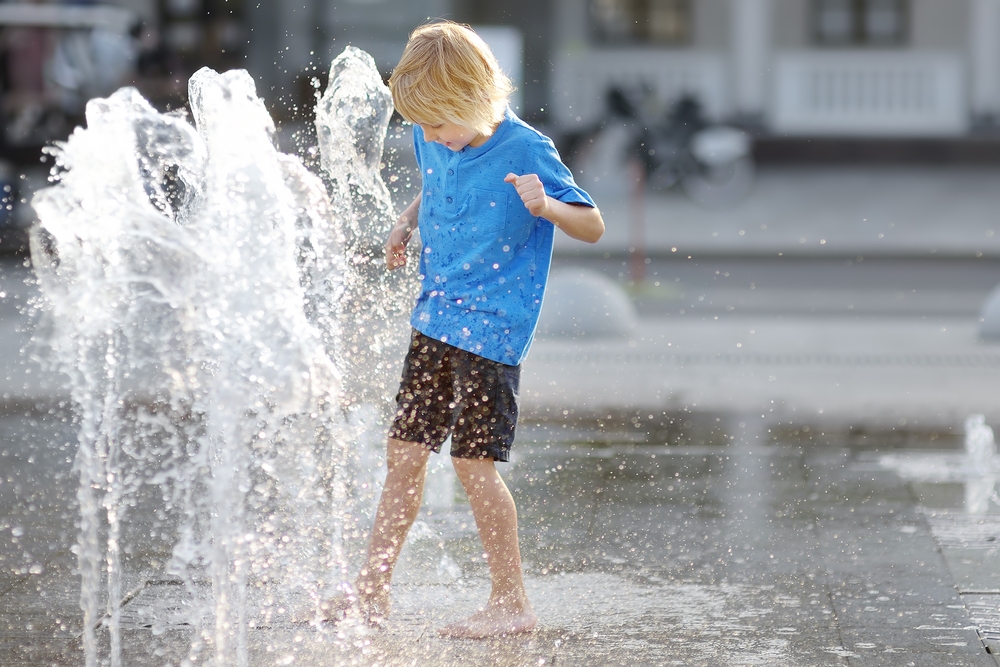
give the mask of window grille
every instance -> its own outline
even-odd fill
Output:
[[[593,36],[598,43],[609,44],[683,44],[689,41],[691,30],[691,0],[590,0],[590,17]]]
[[[813,35],[816,43],[833,46],[854,46],[858,45],[891,46],[904,44],[908,39],[909,16],[909,4],[907,0],[813,0]]]

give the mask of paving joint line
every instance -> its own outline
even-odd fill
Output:
[[[691,365],[722,365],[745,366],[751,365],[804,366],[913,366],[993,368],[1000,368],[1000,354],[901,354],[765,354],[751,353],[665,354],[634,352],[538,352],[531,360],[552,363],[586,363],[637,364],[660,363],[680,366]]]

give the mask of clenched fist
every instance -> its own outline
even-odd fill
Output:
[[[513,185],[525,206],[534,217],[544,217],[549,209],[549,199],[545,192],[544,187],[538,176],[534,174],[517,175],[510,172],[505,178],[505,182]]]

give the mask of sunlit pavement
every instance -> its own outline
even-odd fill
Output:
[[[535,418],[547,420],[573,416],[619,419],[625,412],[644,421],[693,413],[738,414],[767,428],[791,423],[845,430],[912,431],[954,431],[969,413],[982,412],[995,422],[1000,416],[995,390],[1000,364],[1000,345],[979,341],[975,318],[922,319],[917,317],[821,318],[802,316],[768,317],[764,316],[643,318],[631,337],[586,339],[546,338],[537,341],[524,368],[523,399],[525,410]]]
[[[556,252],[567,254],[617,253],[634,246],[652,253],[759,256],[798,255],[815,256],[945,256],[968,257],[1000,255],[1000,232],[995,211],[1000,210],[1000,170],[994,167],[858,166],[797,166],[764,166],[758,172],[754,188],[745,200],[733,206],[716,209],[698,205],[680,191],[648,195],[640,201],[630,193],[621,170],[605,175],[606,185],[594,189],[594,195],[607,223],[606,235],[591,247],[557,234]]]

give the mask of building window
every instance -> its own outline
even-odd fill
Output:
[[[597,42],[609,44],[647,43],[660,44],[683,44],[689,40],[691,29],[691,0],[590,0],[590,16],[593,35]]]
[[[827,45],[862,45],[885,46],[899,45],[905,43],[908,33],[909,8],[907,0],[814,0],[813,23],[813,34],[817,43]]]

